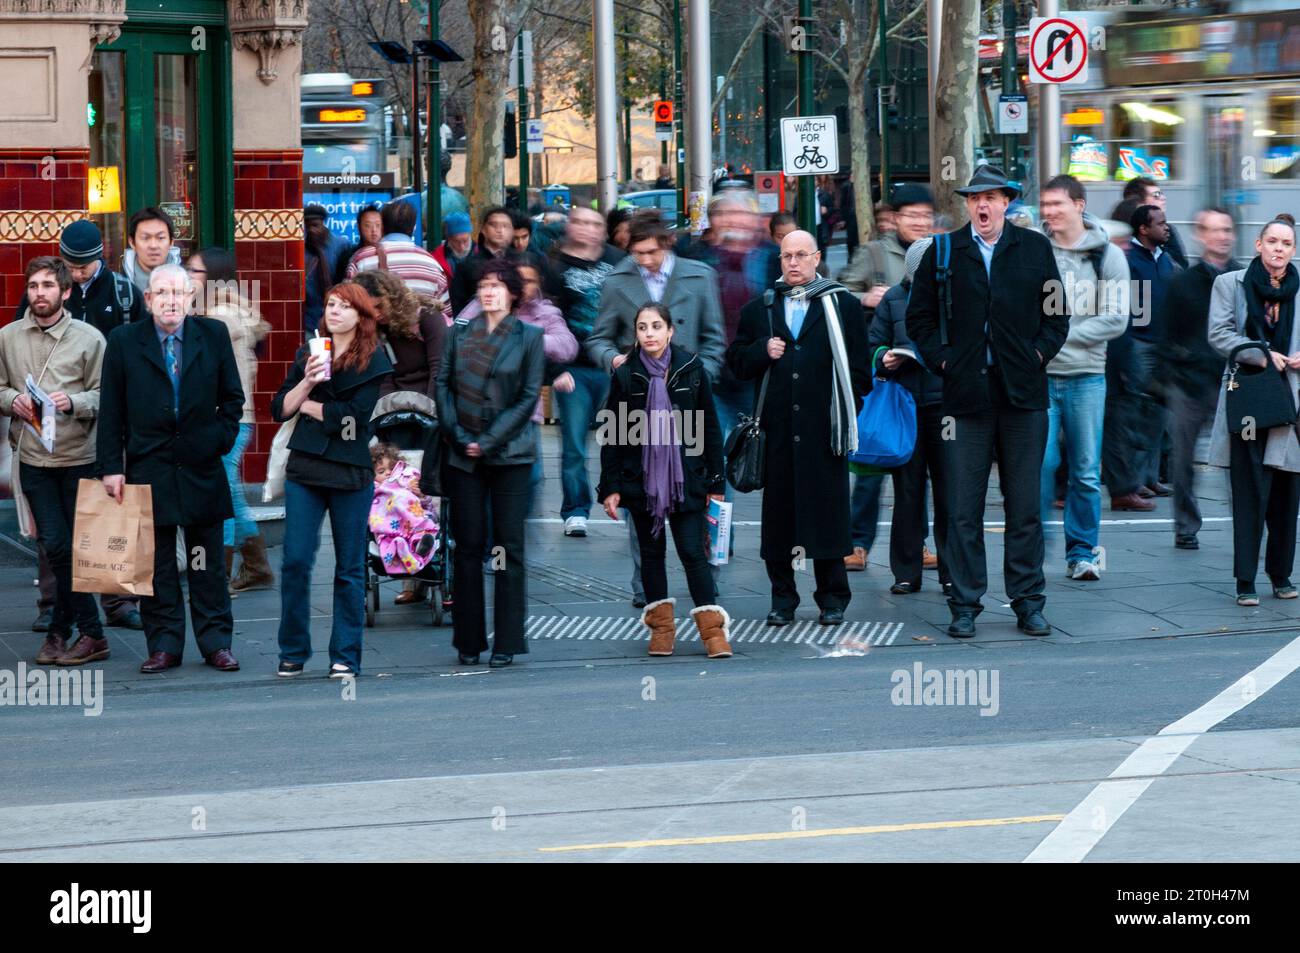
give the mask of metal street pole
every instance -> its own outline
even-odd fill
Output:
[[[892,85],[887,82],[888,74],[886,0],[878,0],[879,44],[879,84],[878,105],[880,125],[880,192],[882,201],[888,201],[890,188],[888,118],[888,107],[883,101],[883,90]]]
[[[1002,75],[1002,90],[1004,94],[1015,94],[1019,92],[1016,34],[1017,24],[1017,12],[1015,2],[1003,1],[1003,29],[1004,33],[1001,71]],[[1016,154],[1018,144],[1016,135],[1007,134],[1002,137],[1002,148],[1006,175],[1013,179],[1018,178],[1016,168],[1018,158]]]
[[[625,180],[629,182],[633,180],[632,157],[632,120],[631,99],[628,95],[629,49],[629,41],[626,34],[628,27],[627,19],[624,18],[624,34],[622,46],[623,52],[620,71],[622,80],[623,128],[624,132],[623,155],[623,173]]]
[[[1061,121],[1059,92],[1059,86],[1052,83],[1040,84],[1037,165],[1039,187],[1060,172]],[[1059,0],[1039,0],[1039,16],[1045,18],[1059,16]]]
[[[678,195],[678,209],[677,222],[679,229],[687,224],[687,189],[685,159],[685,146],[683,134],[684,114],[683,61],[683,46],[681,0],[673,0],[674,50],[674,147],[676,151],[676,188]]]
[[[710,5],[709,0],[689,0],[688,15],[689,56],[688,69],[688,83],[689,107],[687,111],[690,125],[689,143],[690,197],[702,196],[707,202],[712,176],[712,142]]]
[[[666,80],[666,70],[661,66],[660,74],[659,97],[661,101],[667,99]],[[668,140],[663,140],[660,144],[660,165],[668,165]]]
[[[420,59],[419,55],[413,55],[411,61],[412,96],[411,125],[411,153],[412,185],[418,201],[422,195],[423,190],[422,186],[423,172],[420,156],[420,127],[419,120],[420,88],[419,75]]]
[[[528,94],[525,70],[525,31],[521,29],[519,35],[518,76],[518,93],[519,129],[517,137],[519,153],[519,180],[520,210],[527,213],[529,206],[528,198],[531,155],[528,149]]]
[[[424,230],[426,249],[433,250],[442,240],[441,166],[442,154],[442,121],[440,61],[430,56],[428,65],[430,141],[428,153],[428,188],[429,198],[426,208],[426,218]],[[439,10],[440,0],[427,0],[429,39],[432,44],[440,40]]]
[[[597,163],[597,191],[598,207],[602,215],[606,215],[616,206],[618,197],[617,180],[617,102],[616,98],[614,9],[613,0],[593,0],[593,23],[595,55],[595,87]]]
[[[927,122],[927,137],[930,141],[930,149],[927,153],[930,158],[930,175],[931,183],[936,181],[935,177],[939,170],[939,156],[935,155],[935,85],[939,80],[939,58],[940,36],[943,32],[944,0],[927,0],[926,9],[926,78],[930,100],[930,111],[926,115],[932,117]]]
[[[797,204],[800,228],[816,236],[816,184],[814,175],[803,175],[798,180]],[[802,116],[813,115],[813,55],[811,51],[804,51],[796,54],[798,61],[798,113]],[[812,0],[799,0],[799,17],[806,18],[805,23],[810,22],[812,15]]]

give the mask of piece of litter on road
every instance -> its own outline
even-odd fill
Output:
[[[927,635],[921,635],[917,636],[913,636],[912,639],[919,642],[926,642],[933,641],[933,638]]]
[[[454,677],[480,675],[490,674],[488,670],[479,670],[481,671],[463,672],[439,673],[439,677]]]
[[[392,673],[379,673],[374,677],[379,678],[385,678],[392,677]]]

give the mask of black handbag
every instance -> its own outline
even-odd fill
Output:
[[[1290,384],[1285,374],[1277,371],[1272,365],[1269,346],[1261,342],[1250,342],[1234,347],[1228,358],[1230,369],[1226,389],[1225,411],[1229,433],[1239,434],[1249,428],[1257,433],[1278,426],[1295,425],[1297,418],[1297,409]],[[1239,352],[1257,348],[1265,353],[1266,365],[1262,367],[1237,362]]]
[[[736,425],[728,436],[724,445],[727,480],[737,492],[746,493],[763,488],[765,484],[766,436],[760,424],[770,372],[770,367],[765,371],[752,416],[741,415]],[[771,315],[774,292],[769,289],[765,294],[765,303],[768,309],[770,338],[774,333]]]
[[[445,469],[448,457],[448,445],[443,437],[442,428],[439,424],[430,429],[422,460],[419,487],[422,494],[434,497],[447,497],[447,482],[445,478]]]

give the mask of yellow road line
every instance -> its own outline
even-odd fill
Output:
[[[541,852],[563,852],[681,846],[773,841],[838,836],[852,836],[914,831],[956,829],[1056,822],[1062,821],[1066,815],[1054,814],[1050,815],[944,821],[792,831],[788,831],[615,842],[537,848]]]

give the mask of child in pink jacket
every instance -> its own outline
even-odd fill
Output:
[[[439,528],[436,519],[435,501],[419,492],[420,471],[402,459],[399,448],[391,444],[379,443],[370,449],[375,472],[374,497],[367,525],[376,542],[387,573],[391,575],[408,575],[417,573],[428,564],[435,550]]]

